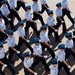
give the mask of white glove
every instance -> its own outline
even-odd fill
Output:
[[[69,64],[68,66],[69,70],[71,67]]]
[[[49,57],[47,56],[46,54],[44,57],[45,59]]]
[[[42,16],[42,14],[39,15]]]
[[[31,41],[27,40],[28,43]]]
[[[2,67],[2,72],[7,66],[5,63]]]
[[[15,53],[19,54],[22,52],[18,51]]]
[[[61,21],[61,23],[64,23],[64,21]]]
[[[56,30],[55,28],[55,32],[58,32],[57,28]]]
[[[38,75],[35,71],[34,75]]]
[[[51,48],[54,46],[50,45],[50,49]]]
[[[41,42],[41,40],[38,41]]]
[[[9,19],[8,17],[8,21],[11,21],[10,17]]]
[[[37,23],[37,21],[33,21],[36,23]]]

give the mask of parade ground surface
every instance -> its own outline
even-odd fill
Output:
[[[14,66],[17,71],[19,71],[19,74],[17,75],[24,75],[24,67],[22,62],[18,57],[18,56],[14,54],[13,58],[12,59],[15,63],[10,65]],[[57,2],[61,2],[61,0],[46,0],[50,8],[50,9],[54,11],[54,16],[55,22],[56,24],[56,13],[55,15],[56,6],[55,6]],[[45,70],[42,64],[40,62],[35,68],[35,69],[38,74],[39,75],[50,75],[50,72],[45,72]],[[69,70],[72,72],[72,75],[75,75],[75,61],[71,55],[68,60],[68,64],[69,64],[73,67]],[[71,14],[74,19],[75,15],[75,0],[68,0],[69,4],[69,9],[73,12]],[[60,44],[56,42],[55,43],[54,34],[53,34],[49,37],[51,41],[56,54],[57,54],[58,50],[57,51],[57,46]],[[69,31],[73,31],[73,26],[66,16],[65,15],[65,20],[67,28]],[[61,42],[65,44],[66,39],[64,35],[66,34],[62,34],[62,25],[59,29],[59,32],[58,32],[60,36],[60,39],[63,41]],[[31,40],[36,36],[32,29],[30,28],[28,32],[27,33],[27,37],[28,35],[30,40]],[[26,19],[25,18],[25,13],[23,9],[21,8],[20,7],[19,14],[22,20]],[[22,52],[29,51],[29,50],[23,43],[23,47],[22,45],[21,50]],[[43,18],[45,22],[46,24],[47,22],[47,20],[48,16],[46,12],[43,13]],[[8,47],[6,42],[4,45],[4,46],[7,57],[8,57],[9,52],[8,51]],[[17,32],[17,30],[14,34],[15,36],[16,44],[18,44],[18,37],[19,39]],[[9,71],[7,67],[4,71],[4,72],[8,72],[7,73],[6,75],[12,75],[10,71],[10,69]],[[24,1],[29,3],[25,5],[32,5],[33,1],[32,3],[32,0],[26,0]],[[40,29],[41,25],[40,21],[37,21],[37,25],[38,31]],[[60,72],[60,75],[67,75],[64,70],[63,68]],[[46,59],[47,62],[49,66],[50,66],[49,62],[51,58],[49,57],[50,58]],[[18,22],[16,18],[15,19],[14,23],[17,29],[16,23],[17,25],[17,21]],[[46,49],[44,52],[44,54],[48,54],[50,57],[50,55]],[[40,2],[38,2],[41,10],[40,0],[37,0]],[[32,40],[30,43],[33,48],[33,45]],[[27,25],[25,24],[24,24],[25,26]],[[32,33],[32,34],[29,33],[33,32]],[[16,3],[16,0],[15,1]]]

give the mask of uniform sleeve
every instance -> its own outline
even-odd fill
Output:
[[[56,15],[58,18],[59,15],[57,9],[56,11]]]
[[[24,61],[23,64],[24,62],[24,67],[27,68],[29,68],[28,64]]]
[[[4,16],[6,14],[3,8],[1,8],[1,11]]]
[[[51,26],[51,22],[48,17],[47,22],[48,26]]]
[[[56,75],[53,69],[51,69],[50,72],[51,75]]]
[[[22,36],[21,33],[20,29],[17,30],[19,37]]]
[[[37,10],[33,4],[32,7],[32,8],[34,12],[37,11]]]
[[[12,45],[9,39],[7,39],[7,41],[8,47],[12,47]]]
[[[60,52],[58,52],[58,60],[62,62],[63,61],[66,59],[64,58],[65,56],[62,57],[60,54]]]
[[[30,16],[27,14],[25,14],[25,17],[27,21],[30,20]]]
[[[33,50],[36,55],[39,55],[39,53],[37,52],[35,47],[34,46]]]
[[[40,37],[42,42],[45,42],[45,38],[42,34]]]

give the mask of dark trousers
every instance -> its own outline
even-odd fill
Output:
[[[5,75],[2,71],[2,65],[0,63],[0,73],[1,75]]]
[[[35,13],[34,11],[33,14],[33,20],[35,20],[39,19],[42,25],[44,25],[45,24],[43,20],[42,16],[40,16],[40,15]]]
[[[17,1],[17,5],[16,10],[18,11],[21,7],[26,11],[25,7],[25,3],[20,1]]]
[[[12,16],[16,17],[18,21],[21,21],[21,19],[17,12],[12,9],[10,9],[10,11],[12,15]]]
[[[53,59],[54,57],[55,59],[55,54],[52,48],[50,48],[43,43],[41,43],[42,47],[42,49],[43,51],[46,47],[47,49],[51,55]],[[49,42],[48,41],[48,43],[49,43]]]
[[[49,37],[52,33],[53,32],[54,32],[55,40],[57,41],[61,40],[59,38],[58,32],[56,32],[50,27],[48,27],[49,32],[48,33]],[[56,29],[57,29],[57,26],[52,26]]]
[[[67,74],[67,75],[71,75],[71,74],[68,67],[62,62],[59,61],[58,64],[58,70],[62,69],[62,66],[64,68]]]
[[[73,24],[74,24],[74,20],[71,15],[70,13],[71,12],[66,9],[61,10],[63,11],[63,16],[64,18],[65,14],[72,23]]]
[[[66,59],[68,59],[68,58],[72,53],[72,55],[74,58],[75,60],[75,53],[74,53],[70,50],[67,48],[65,50],[66,55]]]
[[[50,70],[47,64],[45,59],[37,56],[35,56],[35,60],[33,64],[32,63],[33,70],[35,66],[41,61],[44,66],[47,72],[48,71]]]
[[[56,21],[57,19],[57,25],[58,29],[62,24],[63,27],[63,32],[65,33],[67,29],[66,30],[66,26],[65,22],[63,23],[61,23],[61,22],[57,16]],[[64,18],[63,17],[59,17],[63,20],[64,22]]]
[[[15,73],[15,69],[12,67],[11,66],[7,58],[5,57],[2,59],[0,59],[5,65],[6,63],[9,69],[12,73]]]
[[[18,54],[9,47],[9,60],[11,61],[13,60],[11,60],[15,52],[17,54],[19,58],[23,61],[25,59],[21,56],[21,52],[20,54]],[[19,50],[18,46],[15,45],[14,49],[15,48],[17,50]]]
[[[9,14],[8,16],[11,20],[12,21],[8,21],[8,19],[3,16],[3,18],[5,22],[6,26],[9,22],[10,23],[11,29],[14,30],[15,30],[15,29],[12,19],[12,14]]]
[[[42,13],[40,14],[44,13],[45,9],[48,15],[48,10],[49,12],[48,8],[47,10],[48,6],[49,5],[45,4],[47,7],[47,8],[45,7],[44,6],[43,4],[41,5],[42,9],[40,13]]]
[[[25,74],[23,75],[31,75],[29,74],[33,75],[35,74],[30,73],[24,66],[24,70]],[[31,65],[30,69],[33,70]]]
[[[18,48],[20,49],[23,44],[23,43],[29,48],[32,53],[33,53],[33,49],[28,42],[27,42],[20,37],[19,36]]]
[[[39,31],[37,31],[37,29],[35,25],[37,24],[33,22],[30,22],[26,21],[25,33],[30,27],[31,27],[37,35],[38,37],[39,35]]]
[[[7,40],[7,35],[1,32],[0,33],[0,41],[2,41],[6,38]]]

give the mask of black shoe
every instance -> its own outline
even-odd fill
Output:
[[[14,72],[13,75],[18,74],[20,73],[18,72]]]
[[[2,71],[1,75],[5,75]]]
[[[60,43],[61,42],[63,41],[60,40],[55,40]]]

